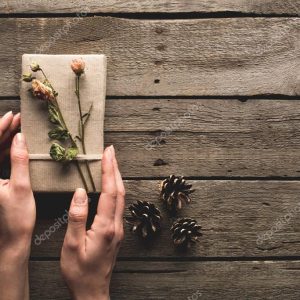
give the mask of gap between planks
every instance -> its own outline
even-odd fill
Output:
[[[277,14],[275,13],[251,13],[233,12],[229,11],[227,12],[219,12],[205,13],[197,12],[175,13],[142,13],[144,12],[136,13],[87,13],[84,17],[107,17],[128,19],[137,20],[174,20],[197,19],[224,19],[229,18],[233,19],[244,18],[299,18],[299,13],[290,14],[290,13]],[[77,13],[10,13],[6,14],[0,13],[0,18],[7,18],[5,19],[14,18],[14,19],[21,18],[36,18],[34,17],[43,18],[73,18],[77,16]]]

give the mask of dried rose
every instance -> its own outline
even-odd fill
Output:
[[[80,58],[81,59],[76,59],[72,60],[71,67],[74,73],[79,76],[84,73],[85,66],[85,62]]]
[[[32,75],[32,73],[27,73],[22,75],[22,80],[26,82],[31,82],[34,78]]]
[[[41,81],[34,79],[32,82],[32,91],[33,95],[42,100],[49,101],[51,101],[55,99],[55,97],[51,88],[48,86],[42,83]]]
[[[40,67],[38,63],[34,62],[33,61],[30,65],[31,70],[34,72],[36,72],[40,70]]]

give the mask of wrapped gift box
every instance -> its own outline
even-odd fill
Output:
[[[22,74],[30,72],[30,64],[34,62],[38,63],[46,74],[53,87],[58,93],[57,100],[67,125],[72,135],[74,136],[78,135],[78,130],[79,112],[75,90],[76,77],[70,66],[73,59],[82,58],[85,62],[85,72],[80,79],[80,93],[83,113],[87,112],[91,104],[94,104],[91,113],[85,129],[86,158],[90,159],[89,164],[98,193],[100,191],[101,183],[101,159],[99,158],[103,152],[103,135],[106,87],[106,57],[103,55],[50,55],[24,54],[22,58]],[[72,192],[78,187],[84,187],[75,162],[65,163],[53,161],[49,156],[49,150],[53,141],[48,136],[48,132],[54,127],[49,121],[49,117],[46,102],[35,98],[30,90],[31,83],[22,82],[21,87],[21,130],[25,134],[30,154],[30,170],[32,187],[34,192]],[[88,177],[85,161],[78,160],[87,182],[89,191],[92,191],[92,187]],[[33,75],[38,79],[43,80],[42,72],[34,72]],[[82,152],[79,141],[78,145]]]

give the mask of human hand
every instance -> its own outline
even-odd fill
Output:
[[[11,111],[7,113],[0,119],[2,121],[0,121],[3,125],[1,126],[0,139],[0,164],[2,163],[7,156],[9,156],[10,152],[11,143],[14,136],[18,130],[20,126],[20,113],[13,115]]]
[[[29,163],[27,147],[23,134],[19,133],[14,136],[11,146],[10,155],[11,153],[11,175],[10,180],[0,179],[0,281],[1,299],[28,299],[28,262],[30,251],[31,239],[36,217],[35,203],[30,183],[29,170]],[[6,149],[12,136],[16,131],[20,124],[20,115],[14,115],[10,111],[0,119],[0,145]]]
[[[113,146],[109,146],[104,152],[102,163],[102,192],[99,201],[96,215],[90,230],[86,231],[86,224],[88,213],[88,200],[87,195],[84,189],[77,189],[72,200],[69,212],[69,219],[68,226],[61,254],[61,268],[63,276],[74,299],[97,300],[109,299],[109,286],[112,272],[121,241],[124,235],[123,226],[123,217],[125,201],[125,190],[121,176],[118,167]]]

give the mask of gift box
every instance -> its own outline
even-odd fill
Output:
[[[82,177],[84,177],[89,192],[100,192],[101,182],[101,156],[103,152],[103,135],[106,87],[106,57],[102,55],[50,55],[24,54],[22,58],[22,74],[31,72],[21,84],[21,130],[25,135],[29,151],[30,161],[30,172],[32,188],[34,192],[72,192],[79,187],[85,187]],[[49,133],[56,128],[55,120],[49,121],[49,103],[56,100],[69,132],[79,149],[79,154],[70,161],[70,157],[61,161],[54,161],[49,154],[52,143],[58,143],[65,149],[71,148],[68,141],[56,141],[53,137],[53,131],[50,139]],[[55,100],[53,96],[44,98],[32,87],[37,80],[45,84],[46,90],[52,92],[47,87],[52,87],[55,92]],[[77,87],[78,79],[80,86],[79,92],[83,121],[88,117],[84,127],[85,154],[83,153],[80,123],[80,115],[76,91]],[[84,73],[78,78],[71,68],[71,64],[74,59],[82,59],[85,63]],[[89,175],[94,179],[94,190]],[[37,78],[33,82],[31,77]]]

